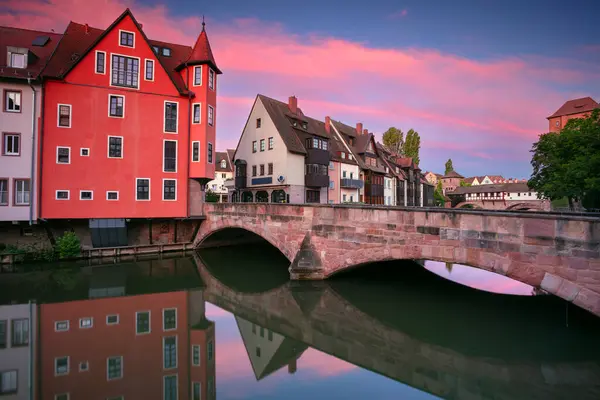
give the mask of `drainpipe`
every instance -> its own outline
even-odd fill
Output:
[[[35,190],[34,190],[36,182],[35,181],[35,166],[36,144],[35,140],[36,126],[36,115],[37,97],[37,93],[35,89],[31,83],[31,78],[27,79],[28,84],[32,91],[33,97],[32,120],[32,145],[30,179],[30,196],[29,219],[29,225],[31,226],[33,222],[33,210],[35,206],[35,198],[34,193],[36,194]]]
[[[186,186],[188,187],[186,191],[187,194],[185,202],[186,206],[186,215],[189,216],[191,215],[189,209],[189,184],[190,158],[190,154],[192,150],[191,145],[191,122],[192,116],[191,97],[191,93],[189,90],[189,69],[186,61],[185,65],[186,71],[186,84],[188,88],[188,119],[187,123],[188,129],[188,145],[186,169]]]

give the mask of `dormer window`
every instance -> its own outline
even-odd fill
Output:
[[[322,139],[313,137],[312,139],[307,139],[306,142],[306,148],[309,149],[316,149],[327,150],[328,148],[328,144],[327,140]]]
[[[341,158],[344,159],[346,158],[346,156],[345,152],[341,152]]]
[[[27,61],[28,49],[24,48],[8,47],[7,66],[9,67],[22,69],[27,68]]]
[[[156,54],[158,54],[160,52],[160,48],[157,46],[152,46],[153,49]]]
[[[351,154],[348,154],[348,159],[350,160],[354,159],[353,158]]]
[[[170,57],[171,55],[171,49],[169,48],[162,48],[162,55],[165,56]]]
[[[297,127],[297,122],[298,121],[294,120],[293,119],[292,124],[294,127]]]
[[[226,168],[226,160],[222,160],[221,163],[221,168],[224,169]]]
[[[306,130],[308,127],[307,122],[302,122],[302,128]]]

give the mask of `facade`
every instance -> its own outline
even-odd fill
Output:
[[[29,394],[34,394],[37,386],[35,379],[31,380],[35,369],[37,329],[37,306],[33,304],[0,305],[0,398],[8,400],[17,400],[33,398]]]
[[[361,178],[361,169],[359,165],[359,160],[354,153],[353,148],[358,132],[340,123],[334,123],[328,115],[325,119],[325,128],[332,138],[330,141],[330,149],[332,162],[329,173],[330,177],[330,203],[356,203],[361,201],[361,196],[364,192],[364,182]]]
[[[462,181],[465,183],[472,186],[481,185],[487,185],[505,183],[506,179],[500,175],[486,175],[484,176],[478,176],[466,178]]]
[[[593,110],[600,107],[600,106],[595,100],[590,97],[576,99],[567,101],[553,114],[547,118],[549,123],[549,132],[560,132],[569,120],[576,118],[583,118],[589,116]]]
[[[0,157],[0,222],[7,221],[18,223],[27,222],[31,224],[37,223],[39,207],[38,196],[39,178],[38,174],[39,168],[38,156],[42,94],[40,73],[61,38],[60,34],[26,30],[17,28],[0,27],[0,93],[2,97],[0,117],[1,152]]]
[[[429,184],[434,186],[435,187],[437,185],[438,181],[442,179],[443,175],[442,174],[438,174],[430,171],[426,172],[425,171],[424,177]]]
[[[464,178],[463,176],[454,171],[450,171],[442,177],[442,188],[444,196],[447,192],[451,192],[458,188]]]
[[[538,198],[538,194],[530,188],[526,182],[512,182],[489,185],[479,185],[459,187],[447,194],[451,201],[453,207],[471,203],[481,208],[500,209],[508,209],[521,203],[525,203],[536,207],[535,209],[545,210],[549,209],[549,203],[547,200]]]
[[[45,81],[43,108],[41,214],[43,219],[76,219],[183,218],[202,214],[203,185],[214,178],[217,77],[221,72],[216,65],[204,27],[193,47],[148,39],[130,11],[126,11],[105,30],[71,22],[43,73]]]
[[[207,184],[207,188],[219,197],[219,202],[227,202],[229,189],[226,186],[226,181],[233,179],[233,166],[232,161],[235,150],[229,149],[225,152],[215,152],[215,174],[214,179]]]

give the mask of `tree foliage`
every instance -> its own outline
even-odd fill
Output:
[[[420,160],[419,156],[420,148],[420,137],[419,133],[412,129],[411,129],[406,133],[405,144],[404,142],[403,152],[404,156],[412,158],[415,164],[419,165]]]
[[[551,132],[540,135],[538,142],[534,143],[532,150],[533,155],[531,162],[533,173],[528,183],[531,188],[537,191],[539,196],[553,200],[565,197],[569,200],[569,204],[572,209],[575,201],[582,201],[587,208],[600,208],[600,110],[596,109],[588,118],[571,119],[559,133]]]
[[[437,183],[434,193],[434,202],[436,206],[438,206],[443,207],[445,203],[445,198],[443,194],[442,183],[441,178]]]
[[[207,189],[205,195],[205,202],[218,202],[219,200],[219,195],[218,195],[211,190],[209,189]]]
[[[418,165],[420,161],[419,155],[420,147],[420,134],[413,129],[411,129],[407,132],[405,138],[403,131],[395,127],[391,127],[382,135],[383,144],[391,151],[406,157],[412,158],[415,164]]]
[[[398,154],[402,154],[402,151],[404,143],[404,133],[399,129],[394,127],[390,127],[382,136],[383,144],[391,151]]]
[[[81,248],[79,239],[74,232],[64,232],[64,234],[56,239],[56,250],[58,254],[61,259],[67,259],[76,257],[80,255]]]
[[[446,175],[450,172],[454,171],[453,163],[451,159],[447,159],[449,160],[445,163],[445,175]]]
[[[461,180],[460,182],[460,186],[463,187],[469,187],[473,185],[470,183],[464,182],[466,181]]]

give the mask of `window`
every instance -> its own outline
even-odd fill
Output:
[[[177,367],[177,340],[176,336],[163,337],[163,365],[164,369],[169,369]]]
[[[123,144],[123,137],[109,136],[108,139],[108,158],[122,158],[123,156],[122,146]]]
[[[269,137],[268,140],[268,150],[272,150],[274,147],[274,139],[273,137]]]
[[[124,118],[124,109],[125,97],[121,95],[114,95],[110,94],[109,97],[109,116],[111,117]]]
[[[9,183],[8,179],[0,179],[0,206],[4,206],[8,205],[9,192],[8,187],[9,187]]]
[[[197,124],[201,123],[201,104],[199,103],[195,103],[197,104],[193,104],[193,120],[192,122],[193,124]]]
[[[152,46],[153,49],[156,54],[159,54],[160,50],[161,49],[157,46]]]
[[[265,172],[265,168],[264,164],[261,164],[260,167],[260,176],[264,176]]]
[[[4,111],[8,112],[21,113],[21,91],[12,91],[6,90],[4,93]]]
[[[194,68],[194,82],[193,86],[201,86],[202,84],[202,66],[197,66],[195,67]]]
[[[55,199],[58,200],[69,200],[70,198],[70,191],[68,190],[57,190],[56,193]]]
[[[3,140],[2,155],[11,156],[20,156],[20,134],[12,133],[3,133]]]
[[[29,319],[16,319],[11,321],[12,341],[12,347],[21,346],[27,346],[29,343]]]
[[[267,335],[269,341],[273,341],[273,332],[270,330],[268,330]]]
[[[256,356],[260,358],[261,356],[261,349],[260,347],[256,347],[255,354],[256,352]]]
[[[119,199],[119,192],[117,191],[107,191],[107,194],[106,199],[110,201],[114,201]]]
[[[265,151],[265,139],[261,139],[260,142],[260,150],[261,152]]]
[[[214,86],[215,74],[213,70],[209,68],[209,89],[214,90]]]
[[[163,200],[176,200],[176,180],[174,179],[163,179]]]
[[[174,102],[165,101],[164,120],[164,132],[177,133],[177,123],[178,103]]]
[[[177,400],[178,396],[177,389],[177,375],[170,376],[164,376],[163,383],[163,400]]]
[[[213,162],[213,147],[212,143],[208,143],[208,163],[212,164]]]
[[[89,156],[89,152],[90,152],[89,148],[81,148],[80,151],[80,156],[84,157],[88,157]]]
[[[55,360],[55,376],[59,376],[68,374],[69,372],[69,359],[68,355],[63,357],[56,357]]]
[[[109,380],[118,379],[122,378],[123,374],[123,358],[124,357],[120,356],[107,357],[107,379]]]
[[[18,379],[17,380],[18,370],[11,370],[7,371],[0,372],[0,395],[10,394],[13,393],[17,393],[18,383],[17,385]]]
[[[136,334],[141,334],[150,333],[150,314],[149,310],[144,312],[137,312],[136,315]]]
[[[170,57],[171,55],[171,49],[167,48],[162,48],[162,55],[165,56]]]
[[[265,331],[264,327],[260,327],[260,337],[264,337],[264,331]]]
[[[134,33],[120,30],[120,45],[126,47],[134,47]]]
[[[268,166],[268,175],[273,175],[273,163],[269,163]]]
[[[221,176],[222,179],[226,179],[226,174],[224,173],[222,173]]]
[[[221,164],[221,168],[224,169],[227,167],[227,163],[226,160],[222,160],[220,164]],[[222,177],[224,178],[224,173]]]
[[[192,391],[192,400],[201,400],[201,383],[199,382],[193,382]]]
[[[306,203],[320,203],[320,191],[316,190],[307,190],[306,193]]]
[[[85,190],[81,190],[80,193],[80,200],[93,200],[93,191]]]
[[[79,372],[85,372],[89,370],[89,363],[86,361],[81,361],[79,365]]]
[[[111,85],[133,88],[137,89],[139,76],[139,59],[123,56],[112,54],[111,77]]]
[[[22,206],[30,204],[30,179],[14,179],[15,192],[14,205]]]
[[[198,141],[193,141],[192,144],[192,162],[199,162],[200,160],[199,156],[200,152],[200,142]]]
[[[56,321],[55,324],[55,331],[58,332],[68,331],[69,329],[69,321],[67,320],[63,321]]]
[[[93,326],[93,318],[91,317],[87,317],[83,318],[80,318],[79,321],[79,325],[80,329],[85,329],[92,328]]]
[[[344,159],[346,158],[346,156],[345,152],[341,152],[341,158]]]
[[[201,352],[200,345],[193,345],[192,348],[192,365],[195,366],[200,366],[201,362]]]
[[[213,107],[209,105],[208,108],[208,124],[209,126],[213,126],[214,124],[214,109]]]
[[[343,202],[346,202],[347,196],[346,194],[343,194]]]
[[[137,178],[136,181],[136,200],[150,200],[150,179],[146,178]]]
[[[252,152],[255,153],[257,152],[257,141],[253,141],[252,144]]]
[[[96,59],[95,70],[96,74],[105,74],[106,52],[96,51]]]
[[[146,59],[145,62],[145,80],[150,81],[154,81],[154,61],[152,60]]]
[[[207,344],[207,360],[212,362],[214,354],[213,342],[211,341],[210,340]]]
[[[177,141],[169,140],[164,140],[163,153],[163,172],[177,172]]]
[[[119,316],[118,314],[114,314],[112,315],[107,315],[106,320],[106,324],[109,325],[117,325],[119,322]]]
[[[330,180],[329,184],[329,188],[332,189],[334,189],[334,181]]]
[[[208,387],[207,392],[211,398],[214,398],[215,396],[215,392],[214,377],[212,376],[210,376],[208,380],[208,384],[207,385]]]
[[[70,164],[70,147],[57,147],[57,164]]]
[[[71,105],[59,104],[58,107],[58,127],[63,127],[70,128],[71,126]]]
[[[261,126],[261,118],[257,118],[256,121],[256,128],[260,128]]]
[[[0,320],[0,348],[6,348],[7,346],[7,320]]]
[[[252,167],[252,175],[253,177],[257,176],[257,167],[258,166],[254,165]]]
[[[27,68],[27,63],[28,49],[24,48],[10,47],[9,45],[8,49],[7,66],[14,68]]]

